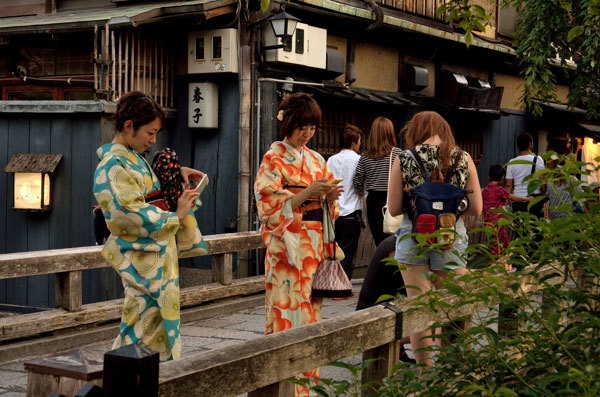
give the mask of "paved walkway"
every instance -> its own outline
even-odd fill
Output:
[[[263,335],[265,323],[265,312],[264,305],[255,308],[243,310],[232,314],[214,317],[209,319],[182,324],[182,342],[184,354],[196,353],[218,349],[240,343]],[[23,363],[33,357],[27,357],[19,360],[0,365],[0,397],[24,397],[27,385],[27,373],[24,369]],[[360,285],[354,285],[354,299],[336,301],[329,299],[324,299],[323,312],[323,320],[354,311],[357,301]],[[350,375],[346,370],[332,367],[323,367],[321,376],[330,378],[350,380]],[[112,348],[112,339],[85,346],[86,349],[102,352],[106,352]],[[361,354],[348,358],[344,361],[358,364],[361,359]]]

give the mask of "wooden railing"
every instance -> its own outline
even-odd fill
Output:
[[[46,332],[121,318],[122,299],[82,305],[82,270],[101,268],[109,266],[101,256],[102,246],[85,247],[5,254],[0,255],[0,279],[4,279],[49,274],[56,274],[56,309],[35,313],[0,318],[0,341],[22,338]],[[181,289],[180,307],[192,306],[205,302],[235,296],[256,293],[264,290],[264,275],[233,280],[232,272],[233,253],[262,248],[264,244],[259,232],[243,232],[239,233],[223,234],[204,236],[212,258],[213,279],[217,283]],[[194,255],[180,255],[185,257]]]
[[[482,302],[465,306],[459,306],[456,297],[448,297],[443,307],[453,308],[449,314],[433,313],[422,310],[403,313],[415,300],[410,298],[391,307],[380,305],[298,328],[261,337],[219,350],[194,354],[175,361],[160,364],[159,387],[158,395],[162,397],[183,396],[214,396],[237,395],[251,391],[250,396],[281,396],[282,382],[287,379],[303,372],[352,355],[363,353],[363,361],[372,358],[381,358],[363,374],[363,383],[388,376],[398,357],[398,342],[402,337],[428,329],[434,321],[447,322],[448,318],[455,319],[468,317],[481,310],[499,304],[492,301],[487,304]],[[507,287],[502,288],[507,294],[530,293],[538,286],[528,277],[522,277],[522,289],[516,293]],[[552,266],[537,271],[538,278],[553,273],[560,274],[560,270]],[[559,282],[563,277],[557,276],[547,282]]]

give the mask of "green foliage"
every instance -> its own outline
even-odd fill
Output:
[[[439,338],[444,342],[441,347],[434,345],[434,367],[419,370],[408,364],[398,365],[391,376],[379,384],[358,385],[359,374],[369,362],[358,367],[337,363],[351,372],[356,383],[322,379],[321,396],[359,396],[362,391],[379,396],[417,395],[422,396],[595,396],[600,395],[600,296],[600,207],[597,184],[585,186],[582,193],[575,188],[583,182],[575,178],[585,164],[574,160],[573,156],[558,156],[551,152],[544,156],[547,161],[553,160],[563,165],[533,174],[531,181],[541,180],[551,186],[568,183],[573,202],[564,202],[556,207],[565,212],[566,217],[550,220],[540,219],[527,213],[516,214],[499,209],[515,236],[502,258],[493,258],[489,243],[470,244],[464,257],[470,263],[488,263],[462,276],[450,271],[440,288],[421,295],[406,312],[425,311],[437,313],[442,320],[431,328],[445,327]],[[488,307],[501,307],[502,317],[494,309],[477,312],[472,319],[473,326],[464,331],[457,323],[456,310],[474,304],[484,304]],[[583,203],[586,213],[573,213],[574,202]],[[494,227],[487,225],[480,229],[489,237],[494,236]],[[506,265],[512,266],[513,272],[506,271]]]

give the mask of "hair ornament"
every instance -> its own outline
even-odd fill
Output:
[[[276,117],[278,121],[283,121],[284,113],[285,113],[283,109],[280,109]]]

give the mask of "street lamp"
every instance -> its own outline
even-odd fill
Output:
[[[282,44],[271,45],[262,47],[263,50],[267,50],[278,49],[285,47],[285,41],[291,39],[295,31],[297,22],[301,20],[288,13],[286,13],[284,8],[282,5],[282,11],[279,13],[268,18],[267,20],[270,24],[274,34],[276,38],[281,38]]]

